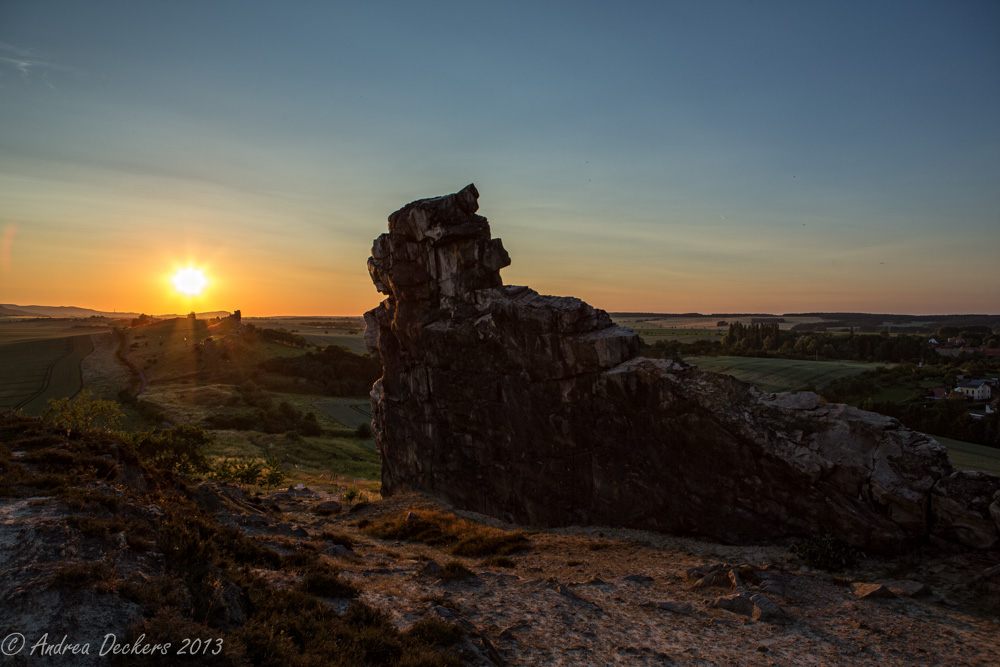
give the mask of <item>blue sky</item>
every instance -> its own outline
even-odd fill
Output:
[[[162,312],[185,306],[166,284],[179,264],[203,265],[212,282],[200,305],[259,314],[351,314],[379,301],[364,268],[372,239],[385,229],[385,216],[410,200],[478,184],[481,209],[514,258],[503,279],[548,293],[576,295],[608,310],[782,312],[837,310],[892,312],[1000,312],[1000,5],[993,2],[503,2],[296,2],[5,2],[0,7],[0,222],[6,240],[0,268],[0,302],[61,304]]]

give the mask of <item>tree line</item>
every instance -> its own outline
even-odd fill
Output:
[[[655,357],[679,359],[686,356],[751,356],[796,359],[821,359],[895,363],[909,361],[919,361],[925,356],[933,353],[928,347],[925,337],[911,334],[890,335],[885,332],[874,334],[814,332],[805,333],[782,330],[777,322],[763,322],[747,324],[738,321],[730,323],[728,332],[719,340],[700,340],[687,343],[662,340],[642,347],[642,355]]]

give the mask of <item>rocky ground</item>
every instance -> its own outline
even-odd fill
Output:
[[[393,626],[404,632],[425,618],[439,619],[462,626],[465,635],[451,650],[469,665],[900,665],[1000,665],[1000,558],[996,552],[916,552],[896,561],[862,557],[857,567],[837,574],[807,568],[786,546],[730,546],[636,530],[590,527],[541,530],[505,525],[485,516],[454,510],[422,494],[398,495],[378,502],[350,504],[326,492],[299,488],[250,497],[236,487],[194,482],[172,484],[190,499],[192,513],[238,529],[259,547],[293,558],[306,554],[361,590],[359,600],[388,614]],[[0,498],[0,641],[20,632],[30,644],[49,631],[50,640],[89,641],[96,647],[109,632],[122,639],[146,616],[140,586],[160,581],[164,558],[157,497],[135,489],[141,485],[139,469],[122,464],[115,481],[90,481],[58,494]],[[394,517],[403,523],[453,515],[464,517],[466,530],[491,527],[524,532],[527,546],[501,556],[455,556],[452,545],[376,537],[371,528]],[[237,587],[225,582],[218,593],[214,627],[239,629],[250,612]],[[276,591],[295,589],[304,577],[293,567],[266,567],[258,563],[246,569]],[[0,659],[3,664],[105,664],[94,655],[31,657],[24,648],[17,656]],[[5,481],[29,455],[11,450]],[[343,614],[354,602],[334,597],[322,602]],[[62,438],[45,434],[37,445],[70,447]],[[183,610],[184,588],[165,596]],[[259,664],[250,656],[219,664]],[[26,465],[39,474],[46,456]],[[154,664],[133,656],[127,664]]]
[[[364,588],[363,599],[390,612],[402,627],[430,613],[462,623],[480,649],[480,664],[541,665],[873,665],[1000,665],[1000,608],[987,605],[1000,599],[1000,568],[996,554],[915,555],[901,561],[863,559],[857,569],[837,574],[810,570],[785,548],[774,546],[728,546],[628,529],[587,528],[529,531],[530,550],[511,556],[513,567],[484,566],[482,559],[454,558],[447,550],[418,543],[372,539],[357,529],[357,523],[397,513],[446,509],[428,497],[412,494],[352,508],[347,512],[319,518],[310,509],[327,499],[324,494],[302,491],[272,495],[286,518],[308,534],[334,529],[356,539],[353,551],[331,550],[344,575]],[[459,559],[475,576],[447,583],[438,577],[440,564]],[[489,517],[464,512],[460,515],[485,524],[500,525]]]

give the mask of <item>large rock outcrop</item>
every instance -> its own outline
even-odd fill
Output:
[[[511,259],[478,210],[478,191],[471,185],[456,194],[412,202],[389,217],[389,231],[375,240],[368,268],[377,289],[389,297],[366,315],[366,345],[384,369],[372,392],[373,428],[383,461],[383,495],[409,489],[432,493],[458,506],[523,523],[546,525],[590,523],[652,529],[740,542],[827,532],[855,545],[892,553],[935,538],[982,549],[1000,545],[1000,478],[955,472],[943,446],[887,417],[831,403],[812,393],[766,394],[734,379],[675,362],[638,357],[639,341],[634,331],[614,325],[607,313],[574,298],[542,296],[527,287],[504,286],[498,273]]]

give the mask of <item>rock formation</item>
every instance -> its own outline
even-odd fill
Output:
[[[383,462],[383,495],[412,489],[437,495],[458,506],[522,523],[552,526],[588,523],[700,535],[732,542],[828,533],[854,545],[889,553],[933,540],[989,549],[1000,545],[1000,478],[980,473],[955,472],[943,446],[888,417],[826,402],[814,393],[767,394],[734,379],[675,362],[638,357],[638,335],[613,323],[607,313],[574,298],[543,296],[526,287],[504,286],[498,273],[511,259],[478,210],[478,191],[472,184],[456,194],[412,202],[389,217],[389,232],[376,238],[368,264],[373,283],[388,298],[366,315],[366,345],[384,369],[372,392],[373,429]]]

